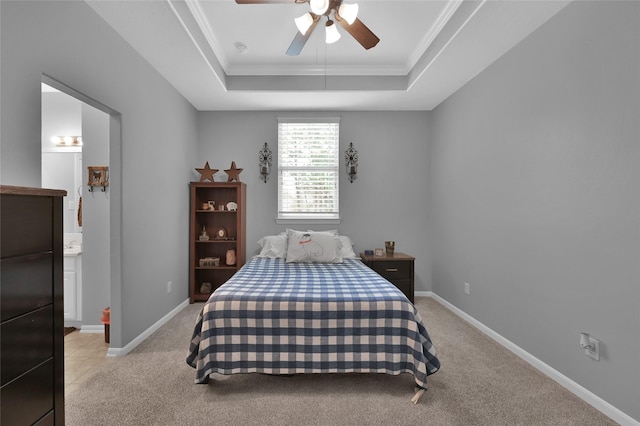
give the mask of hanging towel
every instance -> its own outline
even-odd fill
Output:
[[[79,200],[78,205],[77,218],[78,226],[81,227],[82,227],[82,197],[80,197]]]

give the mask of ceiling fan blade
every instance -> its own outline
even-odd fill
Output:
[[[377,45],[380,40],[364,23],[357,18],[350,26],[347,21],[336,14],[336,19],[347,32],[363,46],[367,50]]]
[[[238,4],[273,4],[292,3],[300,3],[300,1],[298,0],[236,0],[237,5]]]
[[[301,52],[308,39],[309,39],[311,34],[319,22],[320,16],[316,15],[312,15],[314,20],[310,27],[308,29],[305,35],[298,31],[292,42],[286,52],[287,56],[298,56]]]

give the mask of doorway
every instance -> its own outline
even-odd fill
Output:
[[[105,329],[101,319],[102,310],[110,306],[111,312],[110,342],[118,347],[120,339],[117,316],[120,311],[119,295],[121,282],[120,265],[120,213],[121,205],[120,174],[120,114],[95,100],[44,74],[42,80],[42,181],[43,187],[51,187],[52,175],[47,168],[52,165],[58,167],[55,187],[67,190],[68,194],[64,201],[65,254],[81,254],[73,258],[78,264],[76,270],[76,311],[70,310],[64,326],[75,326],[84,333],[104,333]],[[105,187],[88,187],[88,166],[107,166],[109,173],[109,185]],[[65,256],[65,279],[73,269]],[[65,287],[65,305],[69,298]]]

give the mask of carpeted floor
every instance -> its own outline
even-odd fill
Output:
[[[434,344],[443,368],[429,378],[429,389],[417,406],[409,402],[415,390],[412,375],[392,376],[381,374],[309,375],[278,377],[256,374],[224,376],[214,375],[208,385],[194,385],[195,371],[185,363],[188,345],[194,323],[201,304],[190,305],[128,355],[116,359],[70,394],[66,402],[66,424],[82,426],[103,425],[422,425],[616,425],[610,419],[463,321],[431,298],[417,298],[416,303]]]

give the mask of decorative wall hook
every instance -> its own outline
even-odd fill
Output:
[[[88,191],[93,193],[93,186],[102,186],[102,192],[106,192],[106,188],[109,184],[109,170],[108,166],[88,166]]]
[[[346,173],[349,177],[351,184],[357,178],[358,156],[358,151],[353,147],[353,143],[350,143],[348,148],[345,152]]]
[[[264,183],[267,181],[271,171],[272,159],[272,152],[269,148],[268,144],[265,141],[263,148],[259,152],[259,164],[260,176]]]

